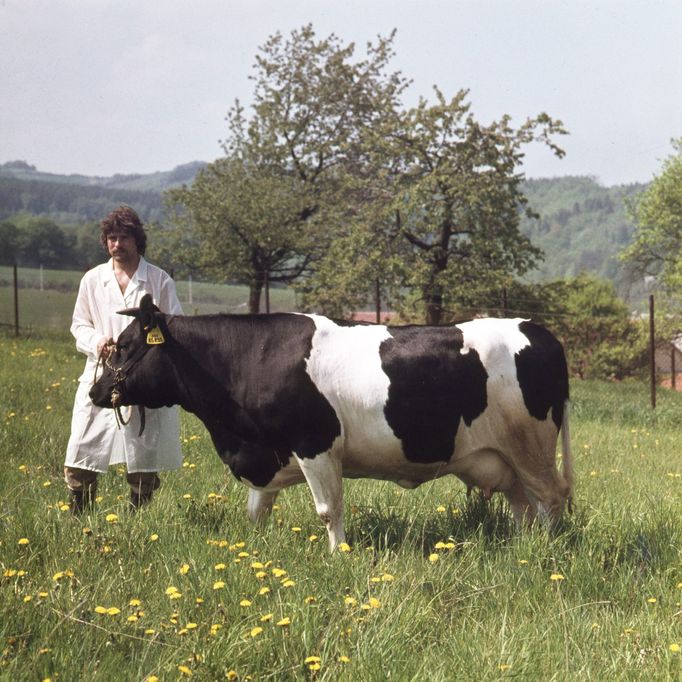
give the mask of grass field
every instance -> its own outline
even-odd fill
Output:
[[[31,268],[18,268],[19,292],[19,325],[26,335],[40,329],[64,330],[69,328],[80,280],[83,273],[73,271],[43,270],[43,291],[40,290],[40,270]],[[222,313],[247,313],[248,289],[242,286],[201,282],[193,282],[191,286],[192,295],[190,300],[190,283],[180,279],[175,285],[186,315]],[[12,268],[0,265],[0,328],[14,327],[14,297]],[[294,292],[288,289],[274,288],[270,290],[270,312],[289,311],[296,309]],[[261,305],[264,310],[265,303],[263,295]]]
[[[464,485],[449,477],[407,492],[388,482],[346,481],[346,525],[352,552],[328,554],[325,532],[315,514],[309,491],[303,485],[281,493],[272,520],[260,529],[250,526],[245,515],[246,492],[221,465],[201,424],[183,413],[184,468],[167,475],[151,506],[132,516],[126,511],[127,487],[120,469],[102,477],[96,510],[80,519],[69,515],[61,472],[75,384],[83,364],[66,335],[17,340],[0,336],[0,484],[2,491],[0,522],[0,679],[203,680],[499,680],[665,680],[682,678],[682,453],[682,395],[662,391],[656,412],[649,410],[646,387],[634,384],[573,383],[572,436],[577,478],[576,512],[552,538],[539,529],[517,535],[502,502],[466,504]]]

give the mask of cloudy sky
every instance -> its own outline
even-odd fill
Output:
[[[530,178],[577,174],[594,176],[605,185],[649,181],[672,150],[669,139],[682,136],[682,0],[163,0],[157,3],[137,0],[0,0],[0,163],[21,158],[47,172],[105,175],[166,170],[193,160],[212,161],[222,153],[219,141],[226,136],[225,115],[237,97],[248,106],[253,88],[248,78],[259,46],[276,30],[286,34],[310,21],[321,38],[333,32],[345,42],[356,42],[361,53],[366,42],[397,28],[393,68],[414,81],[404,101],[409,107],[421,96],[430,97],[434,83],[447,95],[468,87],[474,113],[485,123],[508,112],[516,123],[543,111],[562,120],[572,135],[562,141],[568,156],[559,162],[544,148],[529,151],[524,169]]]

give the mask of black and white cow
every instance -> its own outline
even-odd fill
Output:
[[[409,488],[450,473],[490,494],[496,490],[506,493],[517,523],[539,517],[550,522],[557,519],[571,494],[572,478],[567,416],[568,376],[563,348],[550,331],[522,319],[478,319],[453,326],[390,326],[346,323],[311,314],[171,316],[160,313],[147,295],[139,308],[121,312],[138,318],[120,336],[116,348],[90,394],[96,406],[112,407],[112,391],[115,404],[154,408],[176,404],[197,415],[207,427],[219,455],[236,477],[251,487],[247,513],[254,522],[269,513],[277,492],[305,480],[311,489],[317,512],[327,527],[332,549],[344,540],[341,477],[365,477],[390,480]],[[556,468],[556,443],[562,429],[563,474]]]

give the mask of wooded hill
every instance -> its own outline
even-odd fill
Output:
[[[626,206],[647,187],[642,184],[604,187],[590,177],[564,177],[560,178],[527,180],[523,190],[539,219],[523,218],[520,230],[545,252],[545,260],[530,278],[537,282],[573,276],[585,271],[622,285],[622,269],[616,256],[631,240],[634,228]],[[168,172],[100,177],[43,173],[22,160],[0,165],[0,220],[6,220],[17,214],[25,214],[48,217],[62,226],[96,222],[109,211],[122,203],[133,205],[145,221],[163,221],[162,193],[168,188],[190,183],[205,163],[193,162],[179,166]]]

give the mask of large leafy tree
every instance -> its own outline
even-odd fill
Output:
[[[371,220],[360,226],[352,243],[361,247],[355,253],[387,253],[401,262],[402,283],[394,292],[411,292],[429,324],[442,322],[447,308],[469,304],[484,292],[501,289],[534,266],[542,254],[519,231],[521,211],[528,209],[520,186],[525,176],[520,171],[524,146],[535,141],[546,144],[560,157],[564,153],[553,141],[553,136],[565,133],[561,123],[542,113],[514,129],[508,116],[485,127],[473,117],[464,89],[449,101],[436,89],[436,103],[431,105],[422,99],[417,107],[385,119],[373,129],[372,160],[382,170],[374,173],[381,186],[376,188]],[[373,251],[363,243],[362,230],[370,230],[375,235]],[[383,220],[377,220],[378,211],[383,213]]]
[[[361,197],[358,180],[366,166],[366,139],[369,131],[396,106],[398,98],[406,84],[400,74],[386,74],[386,66],[392,55],[392,35],[367,45],[365,57],[356,58],[354,44],[343,45],[335,35],[319,40],[310,24],[286,37],[278,33],[268,39],[257,55],[254,76],[254,101],[250,118],[237,101],[228,114],[229,135],[222,145],[226,156],[206,169],[191,187],[171,192],[169,198],[175,208],[176,244],[181,244],[185,262],[191,262],[217,277],[245,282],[250,285],[250,310],[258,310],[261,291],[266,280],[291,282],[309,272],[329,249],[339,225],[352,220]]]
[[[167,245],[190,271],[200,272],[219,280],[243,282],[249,286],[249,312],[259,313],[262,290],[271,282],[291,283],[306,270],[315,247],[315,233],[300,219],[307,206],[306,195],[296,177],[274,166],[270,168],[252,165],[238,158],[227,158],[212,163],[200,173],[191,187],[183,187],[169,191],[167,197],[173,209],[176,229],[167,233]]]
[[[673,142],[675,153],[665,161],[661,172],[641,195],[631,208],[636,224],[636,229],[633,241],[629,247],[623,252],[622,257],[632,268],[635,274],[642,276],[657,276],[661,285],[670,292],[679,291],[682,284],[682,138]]]

